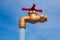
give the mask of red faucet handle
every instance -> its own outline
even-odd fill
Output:
[[[36,4],[32,4],[34,5],[30,8],[22,8],[22,10],[29,10],[27,11],[33,10],[37,12],[42,12],[42,9],[38,10],[39,9],[35,9]]]
[[[22,8],[22,10],[26,10],[30,11],[32,9],[28,8]],[[37,12],[42,12],[42,9],[39,10],[35,9],[33,9]]]

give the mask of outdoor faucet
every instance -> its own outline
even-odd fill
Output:
[[[43,14],[40,14],[38,17],[37,12],[42,12],[41,8],[40,10],[35,9],[35,4],[32,4],[34,5],[30,8],[22,8],[22,10],[28,10],[29,12],[28,11],[28,16],[25,16],[21,17],[20,21],[19,19],[19,28],[26,28],[26,22],[28,22],[34,24],[38,22],[39,22],[43,23],[47,21],[47,16]]]

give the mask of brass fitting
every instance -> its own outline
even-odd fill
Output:
[[[43,23],[46,21],[47,21],[47,16],[43,14],[41,14],[40,17],[40,22]]]
[[[32,23],[33,24],[38,22],[45,23],[43,22],[47,21],[47,16],[46,16],[43,14],[42,14],[39,16],[38,17],[36,11],[29,11],[28,16],[26,16],[22,17],[19,21],[19,27],[22,28],[26,28],[26,22]]]

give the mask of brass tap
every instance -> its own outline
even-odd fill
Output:
[[[28,16],[26,16],[22,17],[19,21],[19,27],[22,28],[26,28],[26,22],[32,23],[33,24],[39,22],[43,23],[47,21],[47,16],[43,14],[40,14],[40,16],[37,15],[36,11],[29,11],[28,14]]]
[[[47,21],[47,16],[43,14],[40,14],[40,16],[37,15],[37,12],[42,12],[42,10],[39,10],[35,9],[35,4],[32,4],[34,5],[30,8],[22,8],[22,10],[28,10],[29,12],[28,11],[28,16],[23,16],[19,21],[19,28],[26,28],[26,22],[28,22],[34,24],[38,22],[39,22],[43,23]]]

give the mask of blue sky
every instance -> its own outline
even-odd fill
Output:
[[[19,40],[19,27],[18,22],[19,24],[19,19],[23,16],[27,16],[28,12],[29,11],[22,11],[21,8],[24,7],[28,7],[28,8],[32,6],[32,4],[36,3],[34,4],[36,4],[36,8],[38,9],[42,8],[40,9],[43,9],[43,13],[48,16],[48,21],[42,24],[42,23],[31,24],[29,23],[25,24],[27,25],[26,32],[26,34],[25,39],[28,40],[60,40],[60,0],[0,0],[0,40]],[[41,14],[39,13],[38,13],[39,15]]]

